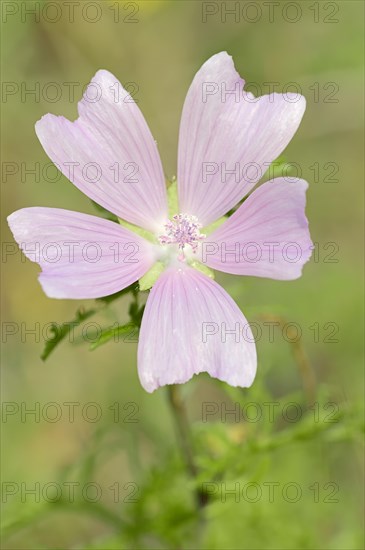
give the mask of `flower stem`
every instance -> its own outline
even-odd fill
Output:
[[[316,378],[314,370],[310,361],[302,345],[300,337],[298,339],[296,332],[289,327],[287,331],[287,337],[292,349],[294,359],[297,365],[308,407],[312,406],[316,399]],[[266,314],[259,316],[263,319],[277,322],[284,331],[284,326],[288,326],[287,320],[280,316]]]
[[[198,471],[195,461],[194,454],[193,445],[190,428],[186,412],[185,406],[180,394],[178,385],[168,385],[167,388],[169,401],[173,415],[179,442],[186,466],[189,474],[193,480],[197,477]],[[207,495],[205,494],[196,487],[195,493],[195,497],[198,509],[202,509],[207,503]]]

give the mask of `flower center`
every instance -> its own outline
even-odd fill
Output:
[[[199,241],[203,240],[207,236],[200,233],[201,225],[195,216],[184,214],[177,214],[173,216],[172,220],[168,220],[164,226],[165,230],[164,234],[158,237],[160,244],[164,245],[169,244],[177,244],[180,251],[179,260],[185,261],[185,248],[188,244],[194,253],[197,251]]]

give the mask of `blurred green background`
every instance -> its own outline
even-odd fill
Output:
[[[91,202],[63,177],[53,184],[54,171],[42,176],[42,168],[49,162],[36,137],[33,124],[48,111],[75,119],[82,89],[100,67],[110,70],[123,84],[132,83],[138,103],[158,144],[167,177],[175,175],[178,127],[185,94],[196,71],[209,56],[225,49],[232,55],[239,74],[268,94],[267,82],[277,82],[276,91],[284,91],[289,82],[298,84],[307,99],[307,111],[297,134],[285,152],[286,160],[298,163],[309,184],[307,213],[317,252],[299,280],[291,282],[217,275],[217,280],[230,292],[249,320],[261,326],[262,336],[257,343],[259,361],[258,376],[251,390],[237,391],[204,376],[196,377],[182,388],[192,431],[199,476],[195,483],[185,471],[164,388],[150,395],[141,388],[136,371],[136,342],[109,343],[91,353],[84,343],[63,342],[45,362],[41,361],[44,325],[72,320],[78,306],[92,307],[93,302],[48,300],[37,281],[38,267],[15,253],[3,255],[3,361],[2,474],[3,488],[3,549],[75,548],[84,549],[177,548],[242,549],[363,549],[362,405],[363,401],[363,162],[363,2],[357,1],[276,3],[175,1],[103,2],[2,2],[2,218],[4,247],[13,242],[5,218],[16,209],[29,206],[58,207],[97,214]],[[91,320],[106,325],[127,320],[129,297],[121,298]],[[303,335],[298,344],[287,343],[279,326],[273,342],[269,339],[268,321],[299,323]],[[203,512],[198,514],[192,494],[194,485],[214,481],[213,494]],[[252,421],[230,415],[224,423],[220,414],[224,408],[242,407]],[[211,402],[216,412],[205,422],[201,412]],[[273,422],[264,403],[277,403]],[[39,162],[40,177],[24,172]],[[256,423],[249,402],[262,414]],[[25,12],[33,7],[39,14],[39,20]],[[76,82],[74,98],[69,97],[69,85]],[[70,483],[74,484],[75,500],[69,498]],[[238,14],[224,16],[224,5]],[[66,403],[74,403],[74,420]],[[71,3],[75,5],[73,21],[69,17]],[[269,483],[276,489],[273,497],[269,492]],[[25,333],[35,327],[36,335]],[[24,92],[35,88],[36,95]]]

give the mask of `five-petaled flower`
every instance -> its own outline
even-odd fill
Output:
[[[286,280],[298,278],[305,262],[310,258],[312,246],[304,210],[307,184],[304,180],[288,181],[278,178],[262,184],[228,217],[223,217],[252,190],[267,167],[280,155],[297,130],[305,109],[305,100],[301,96],[274,94],[255,98],[243,89],[244,82],[237,73],[230,56],[223,52],[212,56],[196,74],[187,95],[182,114],[179,138],[177,180],[179,210],[170,208],[164,175],[156,144],[136,103],[109,72],[100,70],[89,85],[100,90],[98,101],[90,101],[86,93],[79,104],[79,117],[74,123],[60,116],[46,115],[36,125],[36,133],[47,154],[65,175],[72,169],[71,181],[86,195],[118,217],[120,224],[93,216],[61,209],[35,207],[18,210],[7,218],[14,237],[27,256],[34,261],[32,242],[42,247],[54,242],[62,253],[57,261],[48,261],[43,253],[37,260],[42,269],[39,279],[48,297],[79,299],[102,297],[116,292],[139,280],[159,266],[159,275],[149,294],[141,325],[138,352],[138,370],[142,385],[149,393],[164,384],[182,383],[203,371],[234,386],[249,387],[255,378],[257,360],[254,339],[244,316],[234,301],[209,275],[209,267],[228,273]],[[137,179],[115,182],[115,162],[138,169]],[[236,170],[227,170],[237,164],[241,167],[252,165],[260,168],[256,177],[237,178]],[[101,253],[96,262],[82,252],[82,245],[93,242]],[[261,256],[255,261],[247,254],[241,254],[244,244],[254,243]],[[211,170],[209,179],[202,169],[205,163],[227,167],[224,179],[220,170]],[[85,166],[98,166],[103,174],[100,178],[86,176]],[[224,327],[227,335],[216,329],[204,339],[201,332],[206,325]],[[288,243],[295,243],[300,253],[294,260],[289,258]],[[226,93],[239,87],[240,94]],[[245,337],[236,338],[238,333],[245,330]],[[116,262],[115,243],[120,251]]]

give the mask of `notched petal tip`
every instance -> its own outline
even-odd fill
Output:
[[[35,130],[39,140],[46,153],[65,177],[71,181],[85,195],[117,216],[150,231],[154,231],[156,218],[166,219],[167,212],[166,189],[161,161],[155,141],[142,114],[130,93],[126,90],[112,73],[102,69],[95,74],[78,105],[78,118],[72,121],[62,116],[47,114],[36,123]],[[93,165],[98,173],[96,178],[88,172],[88,165]]]
[[[237,275],[248,275],[283,280],[295,280],[301,276],[304,264],[308,262],[312,254],[313,244],[309,233],[308,220],[305,213],[307,182],[301,179],[287,182],[285,178],[277,178],[266,182],[256,189],[237,210],[234,214],[215,230],[209,237],[210,241],[214,244],[214,248],[206,257],[206,264],[213,269]],[[249,251],[250,242],[253,247],[252,252],[255,256],[251,257]],[[226,254],[225,250],[235,250],[235,254]]]
[[[142,387],[147,392],[151,394],[157,390],[164,387],[178,384],[181,385],[189,382],[202,373],[195,373],[195,372],[188,375],[183,379],[176,377],[168,381],[164,380],[145,380],[141,375],[139,376]],[[206,371],[204,371],[210,378],[219,380],[219,381],[232,387],[247,388],[251,387],[256,377],[257,371],[257,358],[251,373],[246,373],[246,378],[244,382],[240,381],[236,381],[233,379],[228,381],[226,376],[214,375]],[[243,368],[247,368],[246,364]]]
[[[276,93],[264,95],[256,98],[249,92],[242,90],[243,80],[235,69],[232,58],[224,51],[210,58],[196,74],[188,92],[184,105],[180,127],[178,163],[179,202],[183,210],[197,216],[203,225],[208,225],[227,213],[256,185],[267,168],[285,149],[296,132],[304,114],[306,102],[303,96],[291,93]],[[237,166],[241,174],[246,172],[245,167],[252,165],[259,167],[256,176],[243,177],[237,182],[235,172],[224,174],[224,184],[222,188],[222,160],[226,160],[224,165]],[[203,163],[215,165],[217,169],[207,175],[201,167]],[[196,158],[200,155],[204,152],[204,158]]]
[[[170,268],[163,273],[154,286],[148,298],[142,322],[138,350],[138,370],[141,383],[145,390],[151,393],[161,386],[188,382],[195,374],[206,372],[211,376],[234,386],[249,387],[254,379],[257,366],[256,348],[252,332],[243,314],[229,295],[216,283],[201,273],[191,268],[180,270]],[[232,328],[240,331],[238,342],[236,337],[232,338]],[[226,338],[226,333],[231,335]]]
[[[7,217],[7,222],[15,240],[20,248],[21,241],[27,237],[31,228],[32,218],[32,213],[38,209],[35,207],[28,207],[30,208],[25,208],[15,211]]]

